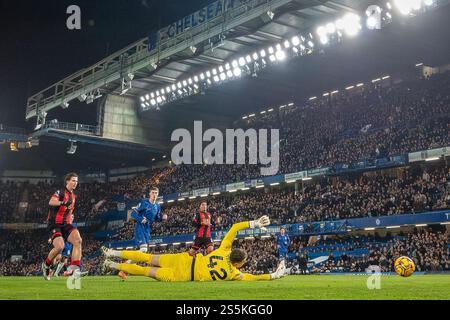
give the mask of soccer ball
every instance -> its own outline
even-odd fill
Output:
[[[400,276],[404,277],[408,277],[412,275],[414,273],[415,269],[415,264],[413,260],[408,257],[404,256],[400,256],[395,262],[394,266],[395,270]]]

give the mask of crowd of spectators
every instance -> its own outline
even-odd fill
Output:
[[[235,127],[252,128],[280,129],[280,174],[373,158],[378,158],[450,145],[450,77],[448,73],[430,78],[401,83],[390,87],[374,85],[353,92],[347,91],[311,101],[304,105],[294,105],[236,122]],[[435,167],[423,169],[409,168],[316,179],[303,183],[303,187],[295,192],[293,188],[265,189],[217,196],[207,200],[214,218],[213,230],[224,230],[237,221],[254,219],[263,214],[270,215],[273,224],[281,224],[421,212],[450,208],[450,171],[448,167]],[[77,189],[75,221],[89,220],[117,205],[118,198],[122,201],[141,199],[150,185],[159,185],[161,194],[186,191],[196,188],[228,183],[259,177],[261,169],[256,165],[183,165],[156,169],[134,178],[106,183],[81,183]],[[342,256],[338,259],[331,259],[321,267],[327,270],[362,270],[365,265],[377,260],[385,269],[390,266],[396,250],[405,250],[417,259],[418,266],[425,269],[448,268],[448,253],[437,248],[444,236],[432,233],[413,235],[404,242],[399,242],[380,248],[373,248],[367,257]],[[19,222],[44,222],[47,215],[49,197],[64,186],[58,183],[42,182],[36,185],[26,183],[0,182],[0,223]],[[39,269],[37,262],[42,260],[42,253],[47,251],[46,234],[30,235],[28,231],[2,231],[0,238],[0,274],[29,274]],[[162,211],[169,216],[169,221],[155,224],[152,229],[152,236],[185,234],[193,232],[192,218],[199,205],[195,200],[165,206]],[[257,257],[245,267],[254,272],[274,268],[274,248],[270,241],[257,240],[247,251]],[[101,258],[95,254],[101,244],[89,238],[85,243],[85,252],[92,257],[85,262],[98,274]],[[115,239],[131,239],[134,227],[132,223],[126,223]],[[23,255],[22,261],[12,262],[10,255]],[[429,252],[423,249],[429,245],[436,249]]]
[[[345,177],[341,176],[325,178],[305,183],[304,188],[296,193],[293,187],[289,188],[265,190],[261,189],[232,195],[226,194],[206,200],[213,216],[213,231],[228,229],[233,223],[245,220],[252,220],[264,214],[270,216],[273,224],[306,223],[312,222],[354,218],[392,215],[450,209],[450,169],[446,167],[436,167],[423,170],[416,168],[376,172],[361,174]],[[154,224],[151,231],[154,236],[193,233],[195,227],[192,221],[199,205],[198,201],[186,202],[163,206],[163,212],[168,215],[168,221]],[[133,223],[129,222],[117,235],[116,240],[133,239]]]
[[[234,126],[246,128],[280,128],[280,173],[294,172],[311,168],[327,167],[342,163],[348,164],[353,161],[374,158],[378,158],[450,145],[450,75],[446,73],[429,78],[402,83],[388,87],[377,86],[367,86],[359,91],[334,94],[331,98],[316,99],[303,106],[295,105],[238,121]],[[159,185],[161,194],[186,191],[196,188],[229,183],[260,176],[259,165],[181,165],[172,167],[159,168],[134,178],[105,184],[81,182],[78,189],[77,214],[78,219],[88,219],[93,217],[104,209],[114,205],[113,197],[120,196],[129,199],[140,199],[150,185]],[[23,222],[22,216],[17,214],[19,201],[26,201],[25,222],[40,222],[44,220],[48,209],[48,198],[56,190],[61,188],[61,184],[43,183],[36,185],[10,183],[0,183],[0,222]]]
[[[296,105],[242,120],[236,123],[235,127],[261,129],[280,129],[280,173],[294,172],[312,168],[326,167],[341,163],[348,164],[358,160],[379,158],[446,146],[450,144],[450,80],[449,73],[430,78],[402,83],[391,87],[367,86],[359,92],[346,92],[335,94],[330,98],[317,99],[300,106]],[[164,193],[180,192],[202,187],[230,183],[260,176],[259,165],[181,165],[173,173],[161,179],[160,185]]]
[[[50,251],[51,247],[48,242],[49,234],[46,229],[38,229],[36,230],[2,230],[0,237],[0,276],[10,276],[14,275],[27,276],[39,274],[41,264],[46,254]],[[92,234],[82,234],[83,240],[83,257],[84,268],[94,274],[100,274],[102,261],[99,252],[102,242],[94,240]],[[20,257],[19,259],[11,259],[15,256]]]
[[[443,232],[423,231],[408,234],[404,237],[391,239],[385,242],[378,242],[374,244],[367,243],[367,244],[362,243],[359,247],[364,248],[368,248],[368,255],[364,254],[360,256],[355,256],[345,253],[336,258],[330,255],[327,261],[312,269],[312,273],[345,272],[365,272],[369,266],[379,266],[382,272],[389,272],[393,271],[394,261],[401,256],[408,256],[414,260],[416,267],[416,271],[450,271],[450,265],[449,231]],[[349,251],[354,248],[346,248]]]

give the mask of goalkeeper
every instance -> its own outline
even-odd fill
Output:
[[[249,228],[262,228],[270,224],[270,220],[266,215],[257,220],[234,224],[223,239],[220,247],[209,254],[205,256],[198,254],[194,257],[189,255],[189,253],[169,254],[156,255],[148,254],[137,251],[118,251],[110,249],[102,248],[104,255],[108,258],[113,257],[117,257],[128,260],[147,263],[150,267],[142,267],[135,264],[117,263],[107,259],[105,260],[104,265],[105,269],[113,269],[120,270],[133,275],[147,276],[160,281],[198,281],[239,280],[247,281],[268,280],[280,278],[285,275],[286,271],[284,263],[280,263],[277,270],[271,274],[253,275],[240,272],[239,269],[246,263],[247,257],[247,253],[241,249],[232,249],[232,243],[237,233],[241,230]]]

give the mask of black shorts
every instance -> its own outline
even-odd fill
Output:
[[[76,230],[76,226],[75,228],[72,224],[69,224],[65,225],[49,225],[49,229],[51,242],[55,239],[59,237],[62,237],[66,242],[72,231]]]
[[[213,243],[210,237],[197,237],[194,241],[194,243],[191,249],[198,250],[201,248],[208,248],[209,246],[213,246]]]

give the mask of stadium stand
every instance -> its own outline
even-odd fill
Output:
[[[450,146],[450,73],[423,79],[403,82],[392,87],[367,86],[361,91],[339,93],[330,99],[317,99],[305,105],[295,105],[276,112],[237,121],[235,126],[275,128],[281,128],[281,173],[287,173],[312,168],[331,166],[363,159],[371,159],[440,147]],[[270,188],[214,197],[207,199],[216,221],[213,230],[225,230],[236,221],[255,218],[263,214],[270,215],[273,224],[282,224],[392,215],[450,209],[450,169],[441,163],[377,171],[372,171],[318,178],[303,184],[303,188],[297,192],[291,187]],[[342,240],[337,244],[326,240],[314,246],[306,246],[303,239],[296,238],[290,251],[302,261],[332,252],[325,261],[307,272],[361,272],[371,263],[380,264],[384,270],[391,270],[392,259],[401,252],[415,258],[419,270],[449,270],[448,251],[448,233],[432,232],[419,232],[399,238],[383,239],[377,242],[370,238]],[[260,167],[247,165],[237,166],[216,165],[204,166],[181,166],[155,169],[143,176],[111,183],[81,183],[77,191],[76,221],[91,221],[117,206],[117,198],[130,203],[141,198],[149,185],[158,185],[164,194],[258,177]],[[41,223],[45,220],[49,196],[62,186],[48,183],[33,184],[10,182],[0,182],[0,223],[27,222]],[[18,231],[2,230],[0,237],[0,275],[30,275],[38,270],[38,263],[47,249],[46,242],[47,233],[43,231]],[[197,200],[163,206],[163,210],[169,217],[169,222],[153,225],[152,236],[185,234],[193,232],[192,217],[198,205]],[[245,241],[237,243],[250,251],[251,264],[246,267],[248,272],[263,273],[276,267],[274,239],[262,239],[251,242]],[[85,259],[85,267],[93,274],[99,274],[101,258],[97,253],[102,243],[93,239],[94,230],[83,231]],[[133,225],[129,222],[112,239],[132,239]],[[153,249],[161,252],[183,250],[179,248]],[[20,203],[27,203],[26,210],[18,215]],[[18,254],[24,258],[17,262],[10,258]]]

